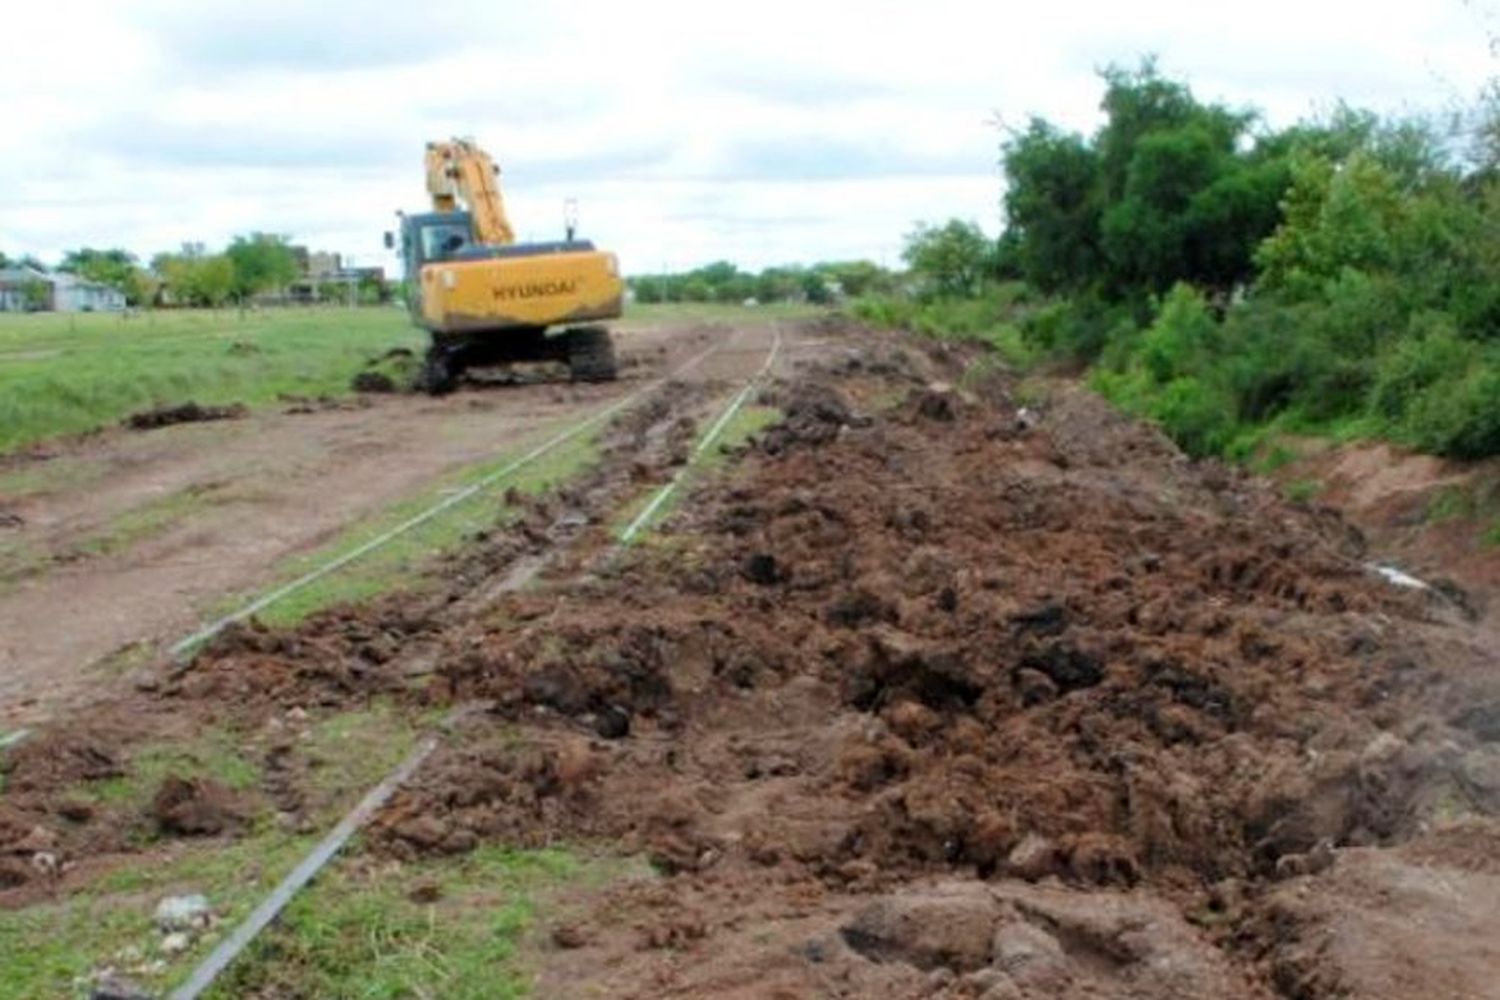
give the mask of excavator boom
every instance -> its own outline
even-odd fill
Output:
[[[471,212],[475,240],[482,244],[500,246],[516,243],[514,231],[509,221],[498,182],[499,170],[489,155],[468,139],[453,139],[448,142],[428,142],[426,157],[427,184],[435,212],[452,212],[458,210],[460,203],[466,204]]]

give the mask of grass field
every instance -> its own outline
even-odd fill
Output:
[[[313,396],[348,394],[352,377],[369,359],[397,346],[420,347],[424,337],[398,308],[291,309],[245,313],[202,310],[121,314],[0,314],[0,454],[42,439],[90,430],[151,406],[195,400],[208,405],[241,402],[251,405],[273,403],[282,395]]]
[[[239,402],[254,406],[277,402],[281,396],[336,396],[349,394],[351,377],[369,360],[394,347],[423,348],[426,335],[412,326],[405,311],[392,306],[352,309],[329,307],[250,311],[180,310],[130,314],[0,314],[0,454],[46,439],[95,429],[152,406],[190,401],[218,405]],[[630,307],[624,322],[633,325],[716,322],[750,325],[816,315],[819,307],[781,304],[752,308],[712,304],[667,304]]]

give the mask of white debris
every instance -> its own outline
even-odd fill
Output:
[[[168,897],[161,900],[156,909],[153,922],[164,932],[195,930],[205,928],[212,922],[212,911],[207,899],[202,893],[182,896]]]
[[[1368,568],[1381,576],[1388,582],[1394,585],[1411,589],[1426,590],[1432,589],[1429,584],[1393,566],[1378,564],[1369,564]]]

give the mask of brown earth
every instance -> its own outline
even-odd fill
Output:
[[[102,688],[120,688],[121,674],[194,629],[231,595],[258,592],[285,578],[287,560],[316,551],[350,525],[430,488],[433,480],[536,442],[732,335],[726,328],[701,327],[686,329],[627,329],[619,336],[624,373],[619,383],[604,385],[537,384],[496,390],[470,388],[441,399],[382,395],[363,407],[294,405],[283,412],[255,412],[241,420],[173,425],[144,435],[116,428],[10,457],[0,464],[0,731],[44,721],[96,699]],[[171,508],[171,519],[132,531],[130,519]]]
[[[1299,452],[1299,457],[1275,473],[1280,482],[1310,482],[1318,484],[1317,503],[1337,509],[1366,535],[1381,559],[1445,591],[1479,618],[1493,615],[1500,588],[1500,461],[1465,463],[1412,453],[1385,442],[1359,442],[1341,445],[1293,439],[1287,444]]]
[[[942,349],[829,325],[798,331],[769,397],[787,413],[726,477],[696,488],[657,539],[623,553],[610,546],[603,512],[630,494],[620,467],[573,499],[558,497],[456,566],[440,603],[418,609],[396,602],[321,616],[292,634],[246,629],[225,637],[150,699],[162,713],[227,715],[250,727],[291,706],[343,705],[383,692],[412,703],[464,707],[440,752],[375,821],[370,849],[397,858],[465,852],[484,840],[646,856],[656,872],[560,899],[533,949],[538,995],[552,997],[1185,997],[1500,996],[1494,877],[1500,872],[1500,650],[1443,596],[1394,589],[1369,572],[1366,542],[1332,510],[1283,502],[1272,485],[1218,465],[1190,463],[1157,434],[1077,390],[1021,412],[1001,376],[956,389],[965,359]],[[53,876],[42,870],[94,848],[62,811],[66,784],[126,765],[92,743],[51,734],[8,766],[30,806],[0,821],[0,850],[21,893]],[[685,437],[670,406],[645,424],[639,485],[667,475]],[[541,554],[540,584],[522,592],[499,584]]]

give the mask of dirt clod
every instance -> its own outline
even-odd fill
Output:
[[[222,783],[206,778],[187,779],[176,775],[169,775],[161,782],[151,805],[151,816],[161,832],[170,835],[197,836],[218,834],[239,828],[248,821],[248,817],[236,794]]]
[[[132,429],[143,430],[155,429],[182,423],[240,419],[248,416],[249,410],[244,404],[237,403],[224,406],[201,405],[193,400],[183,404],[163,406],[129,415],[123,423]]]

